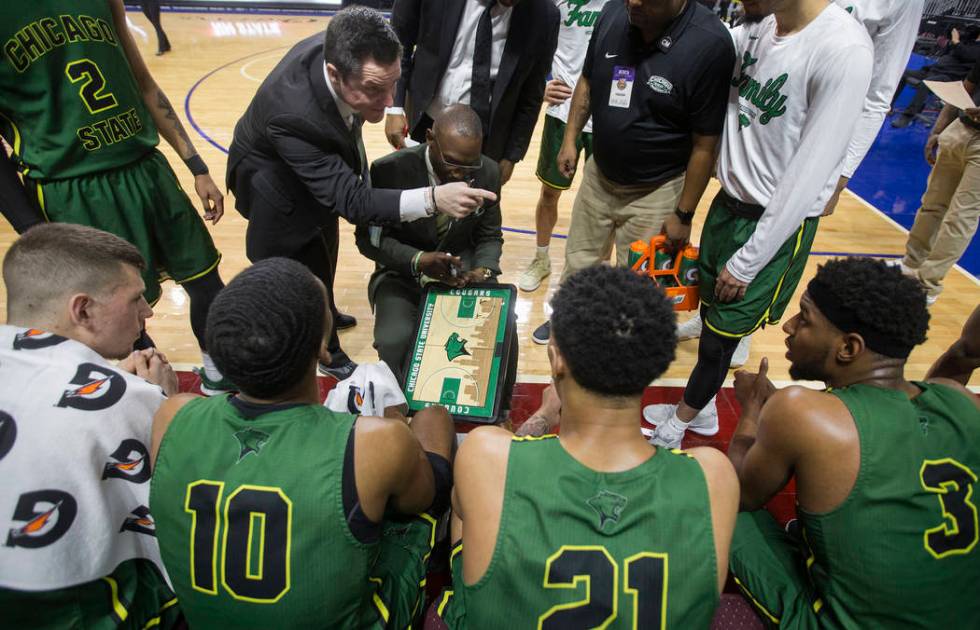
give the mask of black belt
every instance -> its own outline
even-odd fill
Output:
[[[731,213],[740,218],[757,221],[761,218],[765,210],[765,206],[743,202],[731,196],[723,188],[717,195],[716,200],[726,207]]]

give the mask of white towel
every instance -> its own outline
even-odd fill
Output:
[[[34,591],[58,589],[88,582],[109,574],[123,561],[140,558],[152,560],[163,571],[148,505],[152,416],[165,399],[162,389],[135,376],[118,370],[86,345],[38,330],[0,326],[0,543],[0,587]]]
[[[359,364],[352,375],[339,383],[330,391],[324,403],[325,406],[334,411],[369,416],[383,416],[386,407],[396,406],[406,404],[406,399],[393,373],[383,360],[376,363]]]

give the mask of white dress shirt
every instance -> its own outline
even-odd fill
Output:
[[[484,11],[491,3],[486,0],[465,0],[465,5],[456,34],[456,37],[447,67],[426,112],[433,120],[447,106],[458,103],[469,104],[472,78],[476,35],[480,19]],[[491,11],[492,40],[490,78],[492,86],[497,76],[508,34],[513,8],[503,6],[494,1]],[[405,109],[398,107],[387,108],[386,113],[403,115]]]

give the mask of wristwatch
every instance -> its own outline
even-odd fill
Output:
[[[690,226],[692,223],[695,213],[694,211],[682,211],[679,207],[674,210],[675,215],[679,218],[682,225]]]
[[[494,275],[492,270],[488,268],[483,268],[483,277],[484,281],[488,281],[493,278],[493,274]]]

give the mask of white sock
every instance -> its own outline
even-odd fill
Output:
[[[536,258],[548,258],[549,254],[549,244],[544,246],[537,246],[536,251]]]
[[[214,363],[210,356],[206,352],[202,352],[202,361],[205,375],[209,380],[217,382],[223,380],[223,376]]]
[[[669,422],[674,428],[685,431],[691,423],[689,422],[682,421],[679,417],[677,413],[677,408],[675,408],[672,416],[669,421]]]

